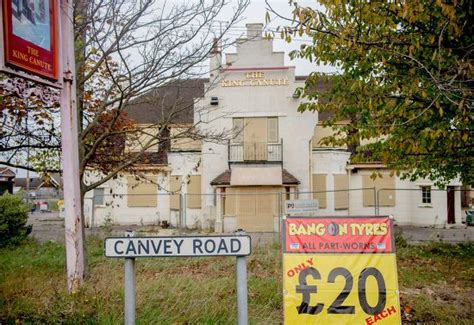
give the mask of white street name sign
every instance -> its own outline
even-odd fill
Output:
[[[186,257],[209,256],[248,256],[251,252],[251,240],[249,235],[233,235],[231,236],[180,236],[158,237],[110,237],[105,239],[104,248],[105,256],[119,258],[150,257]]]

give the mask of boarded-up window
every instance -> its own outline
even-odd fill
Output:
[[[233,133],[234,131],[233,142],[236,143],[243,143],[244,139],[244,130],[243,132],[244,124],[244,119],[242,118],[234,118],[233,121]]]
[[[229,216],[235,216],[236,212],[236,196],[235,194],[236,192],[234,188],[224,188],[225,192],[224,199],[224,215]]]
[[[331,136],[335,134],[337,132],[331,127],[325,127],[321,124],[317,124],[315,128],[314,129],[314,133],[312,139],[312,147],[313,149],[320,148],[324,148],[331,147],[336,148],[345,149],[348,147],[345,145],[339,146],[335,146],[323,144],[320,142],[323,138]]]
[[[381,179],[378,175],[375,180],[371,178],[371,175],[363,175],[363,188],[371,188],[375,187],[377,193],[379,197],[379,206],[395,206],[396,201],[395,192],[395,177],[391,176],[388,174],[383,174]],[[363,206],[374,206],[375,204],[374,199],[375,201],[373,190],[367,190],[367,189],[363,191]]]
[[[179,127],[173,126],[170,131],[171,145],[171,149],[175,151],[193,151],[201,149],[201,141],[192,139],[192,135],[195,131],[191,129],[191,125],[189,126],[185,126]]]
[[[128,207],[157,207],[157,192],[156,177],[150,176],[145,178],[138,178],[134,176],[128,176],[127,179],[128,192],[127,199],[127,203]]]
[[[170,205],[170,209],[175,210],[179,210],[180,208],[180,201],[181,183],[181,176],[171,176],[170,179]]]
[[[322,209],[326,208],[327,205],[326,200],[327,193],[325,192],[326,190],[326,174],[313,174],[312,184],[313,186],[313,199],[315,199],[319,201],[319,207]]]
[[[267,137],[268,143],[278,143],[278,118],[274,117],[270,118],[268,118],[267,123]]]
[[[139,152],[143,150],[147,152],[158,152],[158,140],[155,138],[158,133],[158,128],[154,126],[140,125],[139,124],[138,131],[134,132],[127,133],[126,150],[128,152]]]
[[[193,175],[189,177],[189,182],[187,186],[187,192],[188,194],[186,199],[188,208],[201,208],[201,176],[199,175]]]
[[[335,209],[338,210],[348,209],[349,205],[349,193],[348,189],[349,189],[348,175],[344,174],[342,175],[334,175],[334,187],[335,191],[334,193],[335,205]]]

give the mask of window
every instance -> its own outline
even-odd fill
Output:
[[[268,118],[267,123],[267,137],[268,143],[277,143],[279,142],[278,135],[278,118],[274,117],[270,117],[272,118]]]
[[[233,121],[233,131],[234,133],[233,138],[233,142],[236,143],[243,143],[244,139],[244,129],[243,131],[244,125],[244,119],[242,118],[234,118]]]
[[[378,196],[378,204],[383,207],[392,207],[396,205],[395,184],[395,177],[385,173],[380,174],[374,179],[371,174],[363,175],[362,181],[363,193],[363,206],[366,207],[371,206],[375,206],[375,201],[373,188],[375,187],[375,190]]]
[[[187,203],[187,207],[190,208],[200,209],[201,207],[201,176],[199,175],[193,175],[189,177],[189,181],[187,187],[187,194],[188,194],[186,199]]]
[[[421,186],[422,202],[424,204],[431,204],[431,186]]]
[[[104,205],[104,188],[97,188],[93,190],[93,202],[95,206],[102,205]]]
[[[348,175],[346,174],[337,174],[335,175],[334,176],[334,187],[335,191],[334,194],[335,206],[335,210],[341,210],[348,209],[349,205],[349,182]]]
[[[325,209],[326,207],[326,197],[327,193],[326,184],[326,174],[313,174],[312,176],[313,198],[314,199],[318,200],[320,209]]]
[[[158,191],[157,193],[156,177],[148,176],[144,178],[139,178],[134,176],[130,176],[126,178],[128,183],[127,185],[128,189],[127,196],[127,203],[128,207],[157,207],[157,198]]]
[[[181,182],[181,176],[171,176],[170,179],[170,209],[173,210],[179,210],[180,208],[180,202]]]

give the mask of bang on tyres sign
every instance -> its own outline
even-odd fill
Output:
[[[5,63],[16,68],[18,68],[34,74],[54,80],[58,80],[57,29],[57,0],[4,0],[3,5]]]
[[[400,324],[401,320],[394,239],[391,219],[387,217],[339,217],[335,218],[305,217],[287,217],[284,221],[283,265],[284,307],[285,324]]]

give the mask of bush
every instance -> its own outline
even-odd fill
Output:
[[[28,205],[23,202],[20,196],[4,193],[0,198],[0,248],[12,244],[17,244],[27,236],[29,230],[25,227],[28,217]]]

